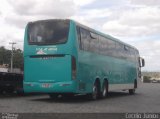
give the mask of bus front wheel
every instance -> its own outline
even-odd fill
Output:
[[[135,90],[137,87],[137,80],[135,80],[134,83],[134,88],[133,89],[129,89],[129,94],[131,95],[135,94]]]

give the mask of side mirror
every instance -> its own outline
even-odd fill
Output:
[[[145,60],[144,59],[140,57],[139,60],[139,65],[140,67],[144,67],[145,65]]]
[[[142,59],[142,66],[140,67],[144,67],[145,65],[145,61],[146,60]]]

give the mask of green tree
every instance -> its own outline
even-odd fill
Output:
[[[146,83],[150,83],[152,81],[150,79],[152,78],[148,76],[143,76],[143,82]]]
[[[21,68],[19,69],[23,70],[23,54],[22,50],[18,49],[16,50],[14,50],[13,54],[14,52],[13,57],[13,68]]]
[[[0,47],[0,62],[1,66],[3,64],[10,64],[10,60],[11,56],[10,53],[11,55],[11,51],[4,48],[5,47]]]
[[[23,53],[21,49],[17,49],[13,51],[13,68],[21,68],[19,69],[23,70]],[[1,48],[0,46],[0,65],[5,64],[9,64],[10,67],[11,54],[11,50],[6,49],[2,46]]]

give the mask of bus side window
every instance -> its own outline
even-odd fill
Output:
[[[90,39],[91,37],[90,44],[90,51],[95,53],[99,53],[99,42],[98,35],[92,32],[90,32]]]
[[[82,49],[86,51],[90,51],[90,40],[91,40],[89,31],[86,30],[82,28],[80,28],[81,39]]]
[[[116,57],[118,58],[122,58],[122,57],[123,51],[122,53],[123,49],[123,46],[118,42],[116,42]]]
[[[106,55],[111,56],[113,56],[114,58],[115,50],[116,46],[115,41],[113,41],[109,39],[107,39],[107,41],[108,47],[106,51]]]
[[[76,30],[77,28],[77,35],[78,39],[79,49],[82,50],[81,35],[80,34],[80,29],[77,25]]]
[[[107,50],[108,46],[108,43],[106,38],[102,36],[99,36],[99,40],[100,48],[99,46],[100,52],[100,54],[105,55],[107,55],[107,53],[106,53],[108,49]]]

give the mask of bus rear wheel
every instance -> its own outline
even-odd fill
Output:
[[[89,99],[94,100],[96,100],[98,97],[98,84],[95,82],[92,89],[92,93],[90,94],[88,94]]]
[[[107,81],[104,81],[102,88],[101,97],[102,98],[106,98],[108,94],[108,86]]]

